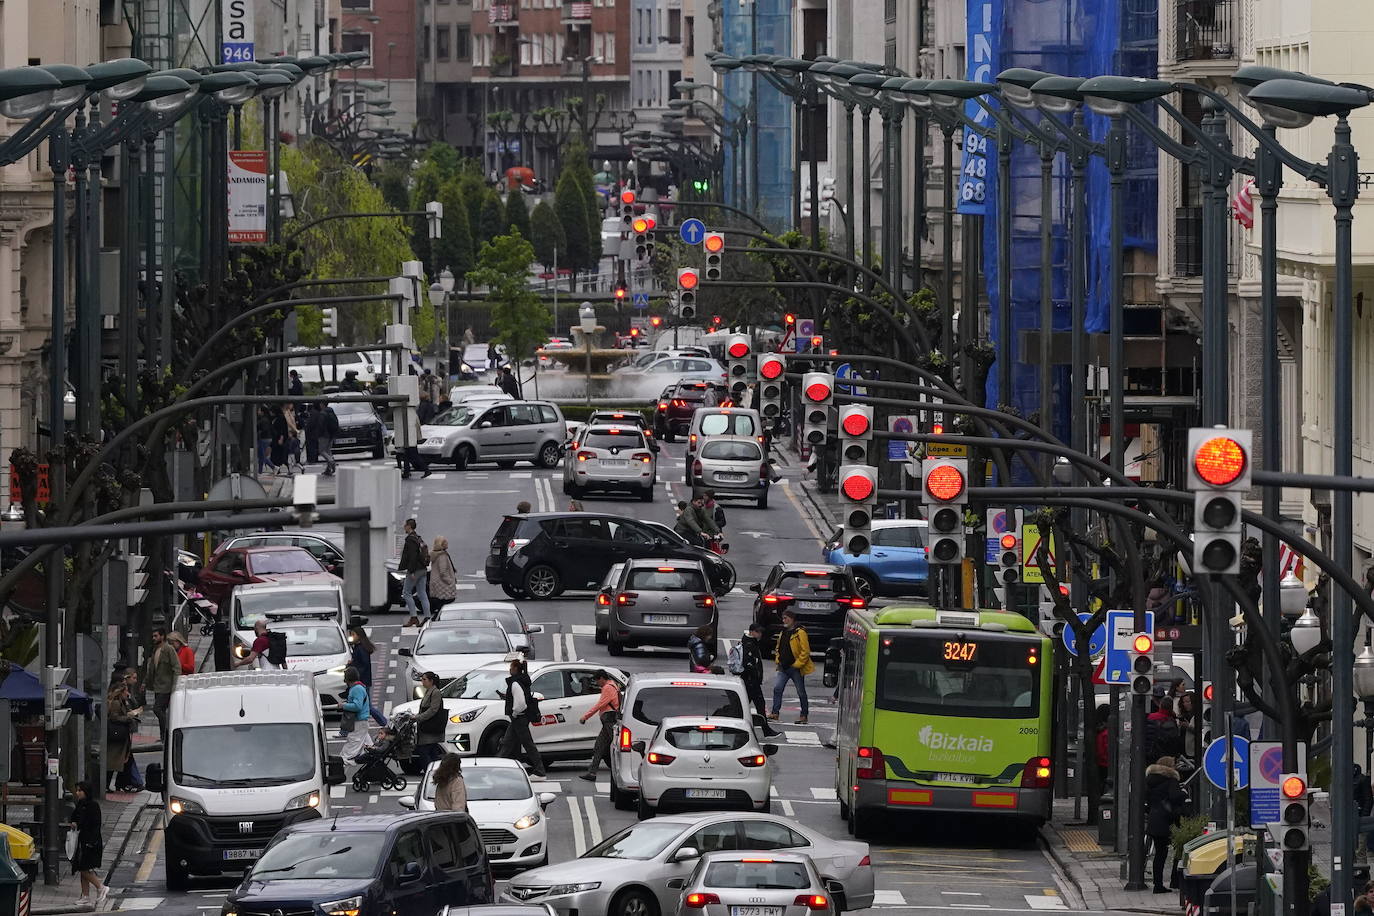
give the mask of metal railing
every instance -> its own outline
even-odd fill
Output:
[[[1229,60],[1236,57],[1232,0],[1177,0],[1176,11],[1177,23],[1175,59],[1180,61],[1191,60]]]

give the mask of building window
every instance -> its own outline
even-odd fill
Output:
[[[667,11],[668,15],[668,29],[667,33],[668,41],[675,44],[682,43],[682,18],[681,9],[671,8]]]
[[[430,26],[425,24],[422,28],[422,40],[421,59],[425,61],[430,61]]]
[[[342,0],[341,5],[341,9],[345,11],[370,11],[372,7],[372,0]]]
[[[364,52],[371,56],[372,46],[372,33],[350,34],[344,33],[341,38],[341,51],[345,53]],[[375,66],[375,62],[367,61],[364,66],[371,67]]]
[[[689,16],[685,18],[685,25],[683,39],[684,46],[683,51],[684,57],[690,58],[695,56],[694,47],[694,17]]]
[[[608,64],[615,64],[615,37],[614,33],[603,33],[603,50],[601,54],[602,62]]]
[[[436,56],[438,60],[445,61],[450,60],[451,48],[451,29],[446,25],[436,27]]]
[[[461,61],[469,61],[471,54],[471,34],[469,26],[455,26],[454,33],[453,50],[455,59]]]

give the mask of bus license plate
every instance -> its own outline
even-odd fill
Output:
[[[783,907],[779,906],[730,906],[730,916],[782,916]]]
[[[259,856],[259,850],[251,849],[228,849],[223,851],[223,858],[227,861],[233,861],[256,860]]]
[[[723,800],[726,796],[726,791],[723,789],[686,789],[685,794],[686,798],[696,800]]]
[[[688,622],[686,615],[647,614],[644,619],[646,624],[684,625]]]
[[[486,854],[499,854],[502,850],[502,846],[499,844],[487,844],[485,848]]]
[[[937,773],[935,777],[935,781],[940,782],[951,782],[973,784],[979,782],[978,778],[972,774],[954,773]]]

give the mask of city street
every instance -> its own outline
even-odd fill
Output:
[[[878,908],[915,910],[982,909],[1019,911],[1076,907],[1051,861],[1039,847],[1016,848],[993,827],[940,819],[928,823],[898,822],[873,850]],[[404,481],[397,523],[413,515],[424,538],[447,535],[459,573],[459,600],[505,599],[499,588],[486,582],[482,570],[490,537],[502,515],[526,499],[538,510],[565,510],[569,501],[562,493],[562,470],[478,468],[464,473],[438,467],[430,478]],[[730,557],[738,572],[738,586],[721,601],[721,661],[750,618],[752,595],[748,590],[774,561],[819,559],[820,533],[804,508],[795,466],[782,468],[786,478],[766,511],[725,501]],[[810,725],[796,727],[796,699],[789,691],[782,715],[785,736],[774,759],[774,810],[836,836],[848,838],[835,801],[833,751],[823,745],[834,727],[835,709],[822,685],[819,668],[809,680],[812,702]],[[593,641],[592,598],[585,593],[546,602],[520,601],[527,622],[545,627],[534,639],[538,660],[582,659],[633,671],[685,670],[682,652],[634,650],[615,660]],[[604,771],[596,785],[577,778],[581,763],[552,764],[547,782],[535,785],[536,791],[555,791],[561,797],[546,810],[550,820],[551,862],[566,861],[635,820],[635,813],[613,810]],[[148,808],[110,884],[124,892],[120,909],[157,909],[172,916],[218,911],[230,882],[196,882],[191,893],[168,895],[164,884],[158,809]],[[416,630],[401,627],[406,617],[397,610],[371,618],[371,636],[378,649],[373,670],[385,684],[376,698],[387,712],[410,697],[404,662],[395,651],[412,643]],[[583,508],[672,523],[674,502],[685,497],[681,443],[664,446],[660,456],[658,495],[651,505],[628,498],[587,498]],[[340,815],[386,813],[400,810],[397,800],[405,791],[378,791],[363,795],[341,785],[332,789],[332,804]]]

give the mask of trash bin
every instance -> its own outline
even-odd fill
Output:
[[[1190,840],[1184,846],[1181,867],[1180,889],[1185,909],[1195,907],[1201,910],[1208,902],[1207,895],[1217,877],[1227,868],[1227,834],[1224,830],[1201,835]],[[1234,839],[1235,859],[1238,865],[1244,860],[1242,854],[1246,840],[1253,843],[1253,835],[1248,828],[1238,828]],[[1229,889],[1226,898],[1220,905],[1229,910]],[[1253,881],[1248,892],[1250,900],[1254,897]],[[1247,866],[1252,874],[1254,866],[1253,860]]]
[[[1256,876],[1254,863],[1238,864],[1233,868],[1223,870],[1213,881],[1204,896],[1203,916],[1244,916],[1256,898]],[[1235,908],[1232,908],[1232,884],[1235,888]]]
[[[20,896],[31,892],[32,880],[20,867],[10,853],[9,843],[2,843],[0,847],[0,916],[17,916],[20,912]],[[23,910],[29,910],[26,905]]]

